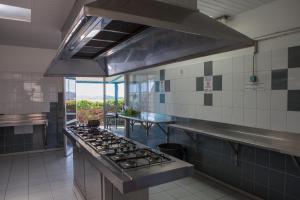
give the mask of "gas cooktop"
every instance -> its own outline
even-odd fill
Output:
[[[79,126],[72,126],[68,128],[90,146],[100,154],[106,158],[111,162],[115,164],[122,169],[130,169],[149,166],[166,163],[171,161],[171,158],[164,154],[155,151],[151,149],[140,147],[135,143],[126,138],[118,136],[107,130],[102,129],[98,128],[94,128]]]

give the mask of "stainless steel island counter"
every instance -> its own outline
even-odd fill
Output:
[[[109,131],[109,136],[119,143],[118,150],[113,149],[112,152],[107,152],[104,154],[104,148],[99,146],[93,147],[93,140],[86,139],[86,134],[82,130],[79,135],[73,130],[69,128],[65,128],[65,133],[70,140],[72,141],[74,149],[74,183],[86,199],[112,200],[127,199],[133,200],[137,199],[141,200],[148,199],[148,188],[157,185],[182,178],[192,175],[193,170],[193,166],[190,164],[172,157],[150,149],[147,147],[129,139],[117,136],[113,136]],[[123,153],[119,152],[120,147],[125,152],[132,152],[143,153],[150,156],[143,160],[147,160],[151,163],[160,156],[160,161],[155,164],[145,164],[138,166],[136,163],[135,167],[129,167],[127,164],[132,162],[132,156],[129,158],[129,162],[121,160],[118,162],[112,162],[116,156],[123,156]],[[111,146],[117,144],[110,142]]]

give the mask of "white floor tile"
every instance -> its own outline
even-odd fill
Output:
[[[0,200],[27,200],[81,200],[80,195],[76,195],[76,190],[73,185],[73,166],[72,159],[64,157],[62,152],[49,152],[44,153],[29,155],[13,157],[5,160],[13,160],[13,166],[11,171],[10,164],[0,166],[0,169],[6,170],[6,174],[11,174],[11,176],[6,175],[6,179],[0,179]],[[225,189],[217,184],[205,178],[188,177],[183,179],[149,188],[149,200],[197,200],[232,200],[243,199],[248,200],[248,198],[242,196],[236,195],[231,190]],[[16,166],[18,162],[21,166]]]

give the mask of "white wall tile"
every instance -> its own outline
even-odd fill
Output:
[[[300,68],[289,68],[288,71],[288,89],[291,90],[300,90]]]
[[[233,107],[233,92],[229,91],[225,91],[223,92],[222,93],[222,106],[229,107]]]
[[[266,51],[264,52],[259,52],[257,55],[256,59],[257,67],[257,71],[266,71],[271,70],[271,51]]]
[[[204,92],[200,91],[201,92],[196,92],[195,95],[195,100],[194,104],[197,105],[203,106],[204,104]]]
[[[214,91],[212,92],[213,96],[213,106],[219,107],[222,106],[222,92],[220,91]]]
[[[251,109],[256,109],[257,105],[257,92],[255,91],[250,90],[252,91],[244,91],[244,108]]]
[[[270,110],[257,110],[257,127],[260,128],[266,129],[270,129],[270,125],[271,121],[270,116],[271,118],[271,114]]]
[[[232,120],[233,124],[240,125],[244,125],[244,113],[243,115],[244,111],[243,108],[233,108]]]
[[[257,110],[255,109],[244,109],[243,113],[244,115],[244,125],[247,126],[252,127],[256,127],[257,121]]]
[[[234,74],[232,78],[232,83],[233,91],[240,91],[244,90],[244,74],[242,73],[236,73],[238,74]]]
[[[271,72],[270,70],[268,71],[260,71],[257,73],[258,83],[261,85],[258,87],[262,87],[264,91],[265,90],[271,90]]]
[[[248,73],[253,71],[253,55],[248,55],[244,56],[244,73]]]
[[[287,109],[287,91],[285,90],[272,90],[271,93],[271,110],[281,110],[286,111]]]
[[[222,76],[222,90],[225,91],[232,91],[233,87],[233,78],[232,74],[226,74]]]
[[[280,131],[284,131],[286,130],[287,118],[287,111],[271,111],[271,129],[274,130]]]
[[[217,75],[232,74],[233,66],[233,62],[232,58],[228,58],[230,59],[226,59],[218,60],[213,62],[213,75]]]
[[[262,110],[270,110],[271,106],[270,107],[271,103],[271,91],[257,91],[257,109]]]
[[[232,123],[233,121],[233,108],[231,107],[222,107],[222,122],[227,123]]]
[[[272,50],[272,68],[273,70],[278,69],[284,69],[288,68],[288,49],[286,48],[282,48],[284,49],[280,49]]]
[[[243,108],[244,102],[243,103],[244,99],[244,94],[243,90],[242,92],[235,92],[234,90],[233,95],[233,107],[238,108]]]
[[[234,74],[239,74],[244,72],[244,56],[239,56],[241,57],[234,57],[233,60],[233,74],[236,75]]]
[[[287,114],[287,131],[291,132],[300,133],[300,112],[290,111],[288,111]]]

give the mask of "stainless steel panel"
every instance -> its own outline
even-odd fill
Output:
[[[102,191],[101,176],[99,172],[92,164],[88,159],[85,159],[85,185],[86,199],[89,200],[102,200]]]
[[[169,127],[174,128],[181,129],[187,131],[210,136],[243,144],[250,145],[267,149],[274,151],[292,155],[295,156],[300,156],[300,134],[294,133],[283,132],[261,129],[251,128],[212,122],[203,121],[197,120],[197,122],[186,123],[176,124],[170,124]]]
[[[0,115],[0,127],[14,126],[31,125],[47,125],[48,123],[47,117],[46,114],[25,114],[23,115]]]
[[[74,158],[74,180],[79,190],[82,194],[82,195],[86,196],[85,185],[85,180],[84,160],[84,154],[81,148],[80,144],[76,143],[75,143],[73,151],[74,155],[73,154]]]

